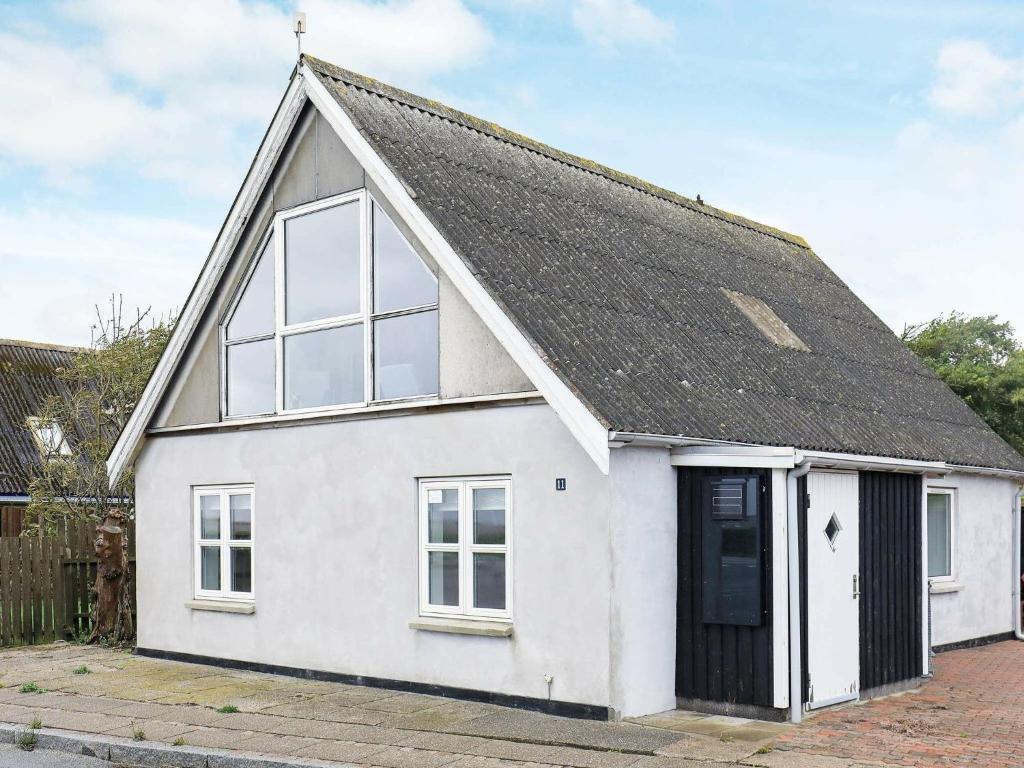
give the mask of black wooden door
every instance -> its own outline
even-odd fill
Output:
[[[678,478],[678,555],[676,693],[682,698],[750,705],[773,706],[772,670],[771,541],[771,476],[768,470],[701,468],[680,468]],[[704,526],[707,515],[708,478],[744,478],[754,475],[760,513],[757,543],[759,550],[760,594],[755,596],[761,611],[760,621],[755,624],[749,618],[750,600],[744,601],[740,618],[705,610],[705,553],[717,549],[706,546]],[[749,533],[743,532],[741,546],[749,546]],[[747,622],[733,624],[725,621]]]

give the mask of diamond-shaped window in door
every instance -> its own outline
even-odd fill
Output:
[[[829,543],[833,550],[835,549],[835,543],[842,528],[841,524],[835,514],[833,513],[825,528],[824,533]]]

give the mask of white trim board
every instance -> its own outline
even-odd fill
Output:
[[[608,431],[542,358],[540,353],[499,306],[413,200],[409,190],[368,143],[345,112],[313,72],[303,63],[295,73],[251,168],[178,321],[170,341],[127,424],[107,460],[107,470],[114,484],[138,451],[156,409],[173,377],[234,253],[242,233],[280,157],[303,106],[309,101],[317,108],[386,199],[508,353],[532,381],[540,393],[604,474],[609,472]]]

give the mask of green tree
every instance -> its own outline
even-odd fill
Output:
[[[121,304],[112,299],[108,318],[103,317],[97,308],[98,324],[94,329],[92,346],[74,355],[70,364],[59,372],[63,392],[46,399],[37,417],[25,426],[35,432],[42,459],[30,484],[29,535],[53,534],[68,520],[85,520],[97,523],[96,551],[100,558],[99,573],[94,587],[93,640],[117,643],[133,640],[134,631],[130,610],[130,576],[124,551],[123,524],[134,517],[135,503],[134,469],[129,468],[112,487],[106,471],[106,458],[130,416],[168,340],[173,322],[151,320],[146,312],[137,312],[133,322],[124,323]]]
[[[1024,454],[1024,347],[1016,340],[1012,326],[1005,322],[999,322],[995,315],[972,317],[956,311],[923,324],[906,327],[901,338],[926,365],[938,374],[995,431],[1016,449]]]

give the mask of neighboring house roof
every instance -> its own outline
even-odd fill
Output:
[[[40,460],[38,444],[26,425],[29,418],[37,415],[44,400],[51,395],[58,394],[63,390],[58,375],[58,369],[67,366],[78,349],[69,347],[24,341],[0,339],[0,496],[27,496],[29,482]]]
[[[305,61],[413,197],[414,201],[565,383],[610,430],[742,442],[1020,470],[1024,459],[999,437],[891,332],[800,238],[699,203],[592,162],[558,151],[495,125],[306,56]],[[779,342],[749,308],[765,306],[787,325],[798,343]]]

